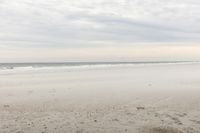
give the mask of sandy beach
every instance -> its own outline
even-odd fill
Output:
[[[69,68],[61,67],[53,68],[17,69],[0,71],[0,133],[200,133],[200,63],[182,63],[172,64],[168,64],[124,65],[85,67],[73,67]]]

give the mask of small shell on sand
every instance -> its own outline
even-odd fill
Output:
[[[144,107],[136,107],[138,111],[139,110],[144,110],[146,108]]]

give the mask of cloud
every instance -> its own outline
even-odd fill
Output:
[[[147,45],[151,45],[158,42],[160,46],[165,46],[171,43],[188,43],[188,45],[200,42],[200,24],[199,26],[200,2],[196,0],[120,0],[52,0],[0,0],[0,46],[8,49],[11,48],[28,48],[26,49],[39,48],[79,48],[92,47],[90,48],[133,46],[133,47],[144,44]]]
[[[198,24],[199,18],[196,13],[200,13],[199,7],[200,3],[196,0],[188,1],[190,0],[182,0],[181,2],[173,0],[166,1],[162,0],[131,0],[133,1],[125,0],[99,0],[95,1],[89,0],[75,0],[71,1],[59,0],[44,0],[40,1],[34,0],[1,0],[0,7],[0,30],[1,28],[0,39],[1,43],[8,41],[10,43],[15,42],[32,42],[37,43],[45,42],[54,43],[59,42],[63,43],[69,41],[80,40],[84,41],[93,40],[117,41],[134,42],[149,42],[188,41],[199,41],[200,31],[200,27]],[[72,43],[67,45],[73,45]]]

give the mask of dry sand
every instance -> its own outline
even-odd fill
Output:
[[[63,68],[47,69],[21,70],[5,70],[0,72],[0,133],[200,133],[200,64],[194,64],[171,64],[149,65],[123,66],[85,68]]]

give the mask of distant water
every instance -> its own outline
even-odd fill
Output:
[[[105,66],[122,65],[129,65],[146,64],[167,64],[171,63],[175,64],[176,63],[188,63],[192,61],[162,61],[156,62],[156,61],[154,62],[68,62],[52,63],[0,63],[0,70],[4,70],[20,68],[35,68],[52,67],[68,67],[89,66],[87,67],[94,66]]]

